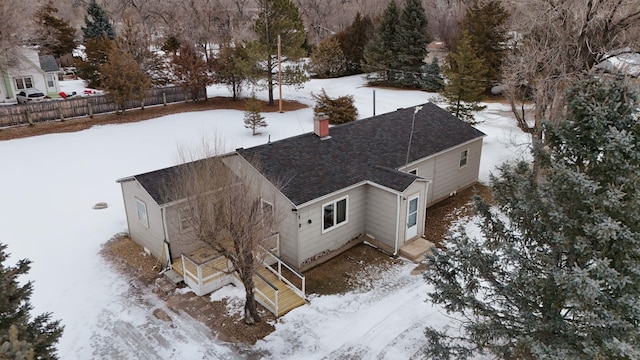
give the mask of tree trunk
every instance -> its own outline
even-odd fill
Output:
[[[242,281],[245,288],[245,292],[246,298],[244,309],[245,315],[245,323],[251,325],[262,321],[257,311],[257,307],[255,299],[254,290],[254,285],[252,276],[248,275],[243,277]]]
[[[268,105],[270,106],[274,106],[274,100],[273,89],[274,83],[273,85],[273,80],[272,63],[271,58],[269,55],[269,60],[267,61],[268,81]]]

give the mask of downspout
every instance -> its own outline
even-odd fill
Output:
[[[401,193],[397,193],[397,219],[396,223],[395,240],[395,247],[393,255],[394,259],[397,255],[399,250],[399,243],[400,217],[401,197]]]
[[[165,242],[169,244],[168,235],[168,230],[166,226],[166,208],[161,206],[160,210],[161,210],[164,238],[162,245],[164,251],[165,246]],[[166,264],[170,264],[171,262],[171,255],[168,251],[166,255],[167,257]],[[167,249],[171,250],[169,248],[167,245]],[[165,267],[168,269],[169,267],[170,266]]]

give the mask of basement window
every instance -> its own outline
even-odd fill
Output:
[[[323,211],[322,226],[322,233],[329,231],[338,226],[348,222],[348,195],[332,202],[323,204],[322,207]]]
[[[138,221],[148,228],[149,226],[146,204],[141,200],[137,198],[136,199],[136,212]]]

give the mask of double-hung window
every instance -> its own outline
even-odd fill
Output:
[[[33,88],[33,82],[31,77],[23,77],[21,78],[15,78],[15,85],[17,90],[22,90],[28,88]]]
[[[193,213],[191,208],[187,207],[180,209],[178,214],[179,218],[180,231],[186,231],[192,228],[193,217]]]
[[[459,166],[461,168],[466,166],[468,162],[468,157],[469,151],[467,148],[460,153]]]
[[[322,221],[322,231],[325,232],[330,230],[348,221],[348,197],[343,197],[332,202],[323,204],[322,207],[323,216]]]
[[[138,221],[148,228],[149,226],[147,212],[146,204],[141,200],[136,198],[136,212]]]
[[[261,198],[261,203],[262,223],[264,228],[270,232],[274,232],[274,207],[272,203],[268,202]]]

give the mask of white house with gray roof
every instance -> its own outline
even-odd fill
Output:
[[[17,93],[26,88],[35,88],[41,91],[46,95],[53,97],[59,97],[60,87],[57,74],[60,70],[56,60],[52,55],[39,55],[36,49],[23,47],[16,51],[15,61],[10,66],[6,65],[6,59],[0,59],[0,102],[15,102]]]
[[[276,230],[280,239],[278,253],[283,260],[299,271],[303,271],[327,259],[367,237],[394,255],[398,254],[400,248],[424,236],[427,207],[477,182],[484,134],[435,105],[428,102],[419,108],[409,108],[328,128],[328,119],[315,119],[314,132],[246,149],[241,148],[223,157],[226,165],[234,172],[253,172],[262,180],[261,195],[281,216]],[[171,219],[179,216],[175,208],[180,199],[162,199],[160,188],[170,180],[174,167],[120,179],[131,238],[159,258],[178,258],[181,252],[193,250],[182,244],[173,245],[172,239],[179,237]]]

